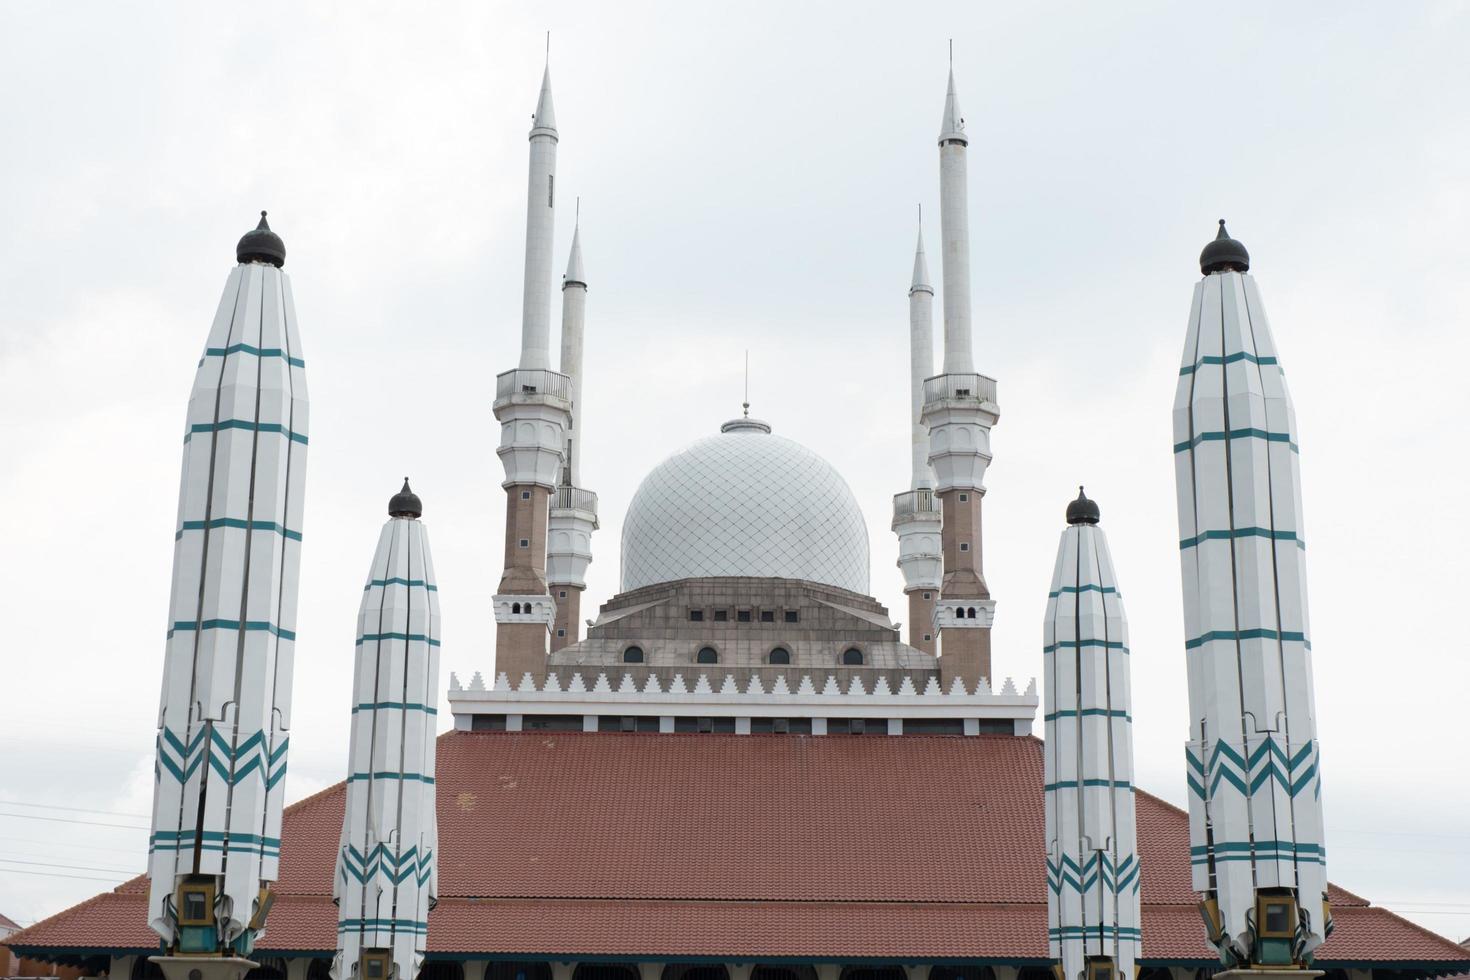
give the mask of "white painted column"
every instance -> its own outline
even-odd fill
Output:
[[[478,959],[463,960],[462,967],[464,974],[464,980],[484,980],[490,964],[490,960]]]
[[[750,980],[751,975],[755,966],[755,963],[726,963],[725,965],[730,980]]]
[[[967,182],[967,140],[955,90],[954,77],[951,69],[940,137],[942,266],[945,353],[943,374],[969,374],[974,372],[971,344],[971,304]]]
[[[933,288],[930,284],[921,229],[916,250],[912,283],[909,292],[911,359],[911,413],[912,489],[926,489],[934,487],[932,473],[928,460],[930,443],[928,429],[922,420],[924,397],[924,381],[933,374]]]
[[[560,372],[570,377],[572,398],[572,420],[567,439],[567,457],[568,485],[580,488],[580,461],[584,435],[585,417],[583,410],[583,343],[587,287],[580,246],[579,226],[574,232],[568,266],[562,285],[562,324],[560,358]]]
[[[307,978],[312,960],[310,957],[294,957],[286,960],[286,980],[307,980]]]
[[[843,965],[839,963],[819,963],[814,965],[814,969],[818,980],[840,980]]]
[[[575,962],[553,961],[550,964],[553,980],[572,980],[577,964]]]
[[[640,980],[661,980],[665,964],[661,962],[644,961],[636,964],[639,972]]]

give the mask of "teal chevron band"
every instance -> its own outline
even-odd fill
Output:
[[[211,619],[197,622],[185,621],[175,622],[167,634],[169,639],[177,632],[185,632],[206,631],[219,629],[250,632],[257,631],[264,631],[285,640],[295,641],[294,631],[284,629],[267,621],[243,621],[219,619]]]
[[[295,432],[278,423],[260,423],[249,420],[230,419],[212,423],[198,423],[191,426],[184,438],[186,445],[191,439],[193,434],[217,432],[230,429],[239,429],[258,432],[286,435],[290,440],[304,445],[308,443],[308,437],[302,433]]]
[[[238,343],[225,348],[207,348],[204,357],[226,357],[234,354],[241,353],[259,357],[284,357],[290,366],[304,367],[304,359],[289,356],[281,348],[258,348],[242,343]],[[199,364],[203,364],[202,357]]]
[[[1117,588],[1095,584],[1087,584],[1082,586],[1064,586],[1056,591],[1048,592],[1048,598],[1057,598],[1062,594],[1076,594],[1094,591],[1103,594],[1117,594]]]
[[[1246,439],[1258,439],[1270,442],[1286,443],[1292,452],[1299,452],[1299,447],[1287,433],[1279,433],[1252,427],[1224,431],[1206,431],[1195,434],[1190,440],[1174,444],[1174,450],[1176,454],[1188,451],[1206,442]]]
[[[251,521],[235,518],[216,518],[208,521],[198,520],[185,520],[176,535],[176,540],[181,539],[184,531],[226,528],[244,529],[254,531],[267,531],[280,534],[290,540],[301,541],[303,536],[300,531],[291,530],[283,525],[268,521]]]
[[[427,934],[427,922],[409,919],[379,918],[352,918],[339,921],[338,933],[356,930],[392,930],[398,932],[407,932],[417,934]]]
[[[376,642],[386,640],[400,640],[416,642],[427,642],[430,647],[437,647],[441,645],[441,641],[423,634],[414,634],[392,632],[388,633],[366,634],[357,640],[356,645],[360,647],[363,643],[371,641]]]
[[[390,585],[403,585],[409,587],[423,587],[429,591],[438,591],[437,585],[421,579],[405,579],[398,576],[385,579],[373,579],[364,588],[365,593],[374,587],[382,587]]]
[[[1089,708],[1085,709],[1065,709],[1045,714],[1044,721],[1050,721],[1066,717],[1079,717],[1099,716],[1124,719],[1131,722],[1131,714],[1121,709]]]
[[[1180,551],[1196,547],[1201,543],[1208,540],[1228,540],[1255,537],[1286,541],[1295,541],[1300,549],[1305,549],[1305,541],[1292,531],[1280,531],[1269,528],[1255,527],[1244,527],[1231,529],[1206,530],[1193,537],[1180,540]]]
[[[350,844],[340,854],[340,872],[345,881],[348,875],[363,883],[375,877],[384,877],[393,884],[400,885],[411,879],[422,888],[432,874],[434,857],[433,849],[426,849],[421,855],[416,847],[411,847],[401,855],[396,855],[384,844],[379,844],[365,855]]]
[[[1062,854],[1058,862],[1046,861],[1049,888],[1054,893],[1060,895],[1064,888],[1079,892],[1086,892],[1100,881],[1106,889],[1116,892],[1124,891],[1131,886],[1136,890],[1139,865],[1134,855],[1128,855],[1115,867],[1110,855],[1105,851],[1093,852],[1080,863],[1068,854]]]
[[[356,714],[362,711],[385,709],[413,710],[425,712],[430,715],[437,715],[437,708],[433,706],[411,702],[384,701],[357,704],[352,709],[352,713]]]
[[[1181,377],[1194,373],[1199,367],[1209,365],[1223,365],[1243,360],[1256,365],[1279,365],[1277,358],[1273,356],[1259,356],[1241,351],[1226,356],[1212,355],[1204,355],[1192,365],[1182,366],[1179,373]]]
[[[386,780],[417,781],[429,784],[435,784],[435,777],[417,773],[404,773],[384,771],[367,773],[353,773],[348,776],[348,781]]]
[[[1280,632],[1267,628],[1255,628],[1243,630],[1215,630],[1187,640],[1185,645],[1187,650],[1196,649],[1211,641],[1234,641],[1252,639],[1262,639],[1279,640],[1285,642],[1302,642],[1309,651],[1312,647],[1303,632],[1289,631]]]
[[[1043,650],[1045,654],[1055,653],[1058,649],[1068,649],[1084,647],[1101,647],[1107,649],[1117,649],[1127,654],[1130,650],[1120,641],[1110,641],[1094,638],[1087,638],[1080,640],[1068,640],[1044,646]]]

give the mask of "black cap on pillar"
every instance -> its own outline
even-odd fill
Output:
[[[1068,505],[1066,512],[1067,524],[1072,525],[1084,524],[1093,525],[1098,524],[1100,519],[1100,510],[1096,502],[1086,497],[1083,488],[1079,485],[1079,496]]]
[[[286,250],[281,238],[271,230],[266,219],[267,212],[262,210],[259,225],[244,235],[237,244],[237,261],[241,263],[252,262],[261,262],[270,264],[279,268],[284,265]]]
[[[1249,254],[1242,243],[1230,237],[1225,226],[1225,218],[1219,220],[1219,228],[1216,238],[1205,246],[1200,255],[1201,274],[1208,275],[1215,272],[1226,271],[1246,272],[1249,268]]]
[[[405,477],[402,489],[390,499],[388,507],[389,516],[397,518],[411,518],[416,519],[422,516],[422,504],[420,498],[411,490],[408,478]]]

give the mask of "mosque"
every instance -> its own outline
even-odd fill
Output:
[[[920,232],[909,290],[912,453],[892,505],[906,595],[906,636],[871,592],[868,526],[844,478],[817,453],[746,413],[665,459],[646,476],[627,507],[619,553],[621,589],[584,621],[582,594],[598,528],[599,501],[582,469],[582,345],[589,282],[577,233],[563,280],[559,365],[552,366],[551,322],[557,131],[547,70],[531,130],[523,325],[518,364],[495,379],[507,502],[503,577],[493,601],[497,646],[483,673],[437,683],[437,594],[419,498],[407,484],[393,498],[364,594],[348,780],[279,811],[285,741],[240,766],[250,746],[277,745],[269,692],[254,735],[216,767],[217,727],[176,737],[166,665],[158,806],[150,878],[142,876],[11,936],[14,953],[131,980],[161,977],[151,953],[185,949],[186,904],[174,884],[218,874],[220,927],[255,964],[249,980],[319,980],[357,974],[453,980],[1046,980],[1068,953],[1067,859],[1054,828],[1088,809],[1091,788],[1118,822],[1110,866],[1117,962],[1157,980],[1202,980],[1220,969],[1232,927],[1224,810],[1184,812],[1131,784],[1126,628],[1095,501],[1058,497],[1060,550],[1042,652],[1096,647],[1110,684],[1103,707],[1085,707],[1092,666],[1073,682],[1048,660],[1043,689],[992,674],[990,636],[996,610],[982,566],[982,501],[999,405],[996,380],[976,371],[971,343],[965,128],[951,72],[940,132],[943,362],[934,370],[933,284]],[[303,370],[281,240],[263,220],[244,240],[200,372],[248,358],[276,415],[242,424],[219,415],[219,381],[197,382],[190,419],[169,656],[199,656],[204,634],[238,636],[284,657],[292,642],[306,412]],[[1335,980],[1435,977],[1470,970],[1467,950],[1336,886],[1310,885],[1303,871],[1297,948]],[[1277,364],[1261,331],[1250,350],[1206,352],[1208,317],[1262,316],[1245,249],[1222,225],[1205,250],[1180,390],[1189,427],[1209,396],[1204,368]],[[192,509],[191,453],[237,451],[242,428],[270,443],[281,492],[275,516]],[[273,596],[257,629],[247,609],[221,613],[177,605],[210,591],[214,566],[189,549],[192,534],[273,540]],[[263,776],[260,797],[235,796],[266,815],[250,836],[235,823],[198,835],[175,819],[213,767],[232,784]],[[1323,847],[1307,819],[1318,793],[1313,738],[1277,772],[1297,817],[1288,859],[1324,870]],[[1181,478],[1207,483],[1210,452],[1250,437],[1271,453],[1297,451],[1287,422],[1272,416],[1257,429],[1183,433]],[[374,893],[369,858],[396,834],[418,845],[391,858],[401,872]],[[1231,644],[1262,637],[1310,649],[1303,624],[1237,631]],[[1180,546],[1204,582],[1216,532],[1199,530]],[[1201,803],[1223,785],[1217,750],[1189,779]],[[372,651],[394,651],[394,695],[373,684]],[[397,787],[394,832],[372,830],[384,807],[379,782]],[[1296,553],[1299,538],[1278,523],[1251,537]],[[1110,747],[1102,757],[1064,751],[1098,731]],[[231,854],[248,854],[254,876],[236,890]],[[1190,644],[1205,651],[1223,635],[1203,621]],[[223,462],[210,456],[211,486],[231,477]],[[376,725],[392,729],[393,754],[380,753]],[[263,880],[274,902],[249,904]],[[1258,855],[1255,884],[1272,896]],[[433,738],[446,706],[453,729]]]

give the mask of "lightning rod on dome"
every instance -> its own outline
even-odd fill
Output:
[[[742,403],[743,413],[743,417],[749,418],[749,354],[748,349],[745,352],[744,379],[744,399]]]

